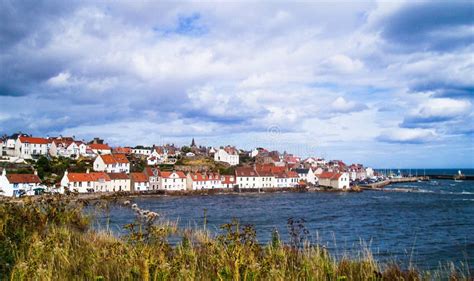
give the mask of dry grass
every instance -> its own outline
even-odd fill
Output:
[[[263,246],[257,243],[255,229],[250,226],[241,226],[236,220],[223,226],[223,234],[214,238],[206,229],[189,228],[179,229],[176,223],[155,221],[151,219],[141,218],[125,227],[129,233],[124,237],[118,238],[106,232],[99,232],[88,229],[89,221],[82,213],[83,205],[77,202],[70,202],[67,198],[54,197],[40,201],[26,201],[22,204],[5,202],[0,204],[0,275],[0,279],[21,280],[282,280],[431,280],[436,279],[469,280],[467,271],[450,265],[434,272],[422,272],[415,269],[403,270],[397,264],[381,265],[375,261],[369,250],[363,250],[358,258],[343,258],[337,261],[323,248],[318,245],[312,245],[300,237],[294,237],[286,244],[274,232],[271,242]],[[293,221],[292,235],[299,236],[305,233],[299,227],[299,221]],[[176,245],[171,245],[168,241],[170,235],[178,236],[182,241]]]

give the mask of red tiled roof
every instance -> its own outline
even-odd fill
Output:
[[[212,173],[206,174],[198,173],[195,173],[191,174],[191,179],[194,181],[208,181],[215,180],[219,179],[219,175],[217,174]]]
[[[252,168],[248,167],[238,167],[240,168],[236,168],[235,171],[237,177],[258,177],[257,171]]]
[[[88,146],[92,149],[99,150],[111,150],[111,148],[106,144],[91,144]]]
[[[289,171],[288,173],[287,171],[287,176],[292,178],[296,178],[300,177],[297,175],[299,174],[294,171]]]
[[[114,154],[115,153],[126,154],[131,154],[131,150],[132,151],[130,147],[117,147],[113,149]]]
[[[235,176],[229,175],[223,175],[221,179],[222,184],[235,184],[236,180]]]
[[[42,144],[47,144],[49,143],[47,139],[35,137],[26,137],[22,136],[18,139],[23,143]]]
[[[148,182],[148,177],[143,173],[131,173],[130,175],[131,179],[135,182]]]
[[[71,182],[90,182],[97,181],[101,180],[110,181],[110,178],[106,173],[102,172],[93,172],[91,173],[68,173],[68,180]]]
[[[342,175],[341,173],[329,172],[324,172],[322,173],[318,176],[320,180],[321,179],[327,179],[334,180],[339,179],[340,175],[341,177]]]
[[[41,182],[40,178],[36,175],[32,174],[7,174],[6,176],[9,182],[12,183],[41,183]]]
[[[160,171],[160,177],[165,178],[169,178],[173,173],[174,172],[167,171]],[[184,172],[180,171],[176,171],[175,173],[177,174],[179,178],[186,178],[186,174],[185,176]]]
[[[123,173],[109,173],[107,174],[111,180],[128,180],[129,178],[127,174]]]
[[[99,157],[101,157],[105,164],[109,164],[126,163],[124,164],[130,163],[125,155],[126,154],[107,154],[105,155],[99,155]]]

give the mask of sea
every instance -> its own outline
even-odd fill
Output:
[[[243,225],[254,225],[259,243],[267,243],[271,238],[272,231],[276,230],[284,241],[290,240],[288,219],[302,221],[300,230],[304,238],[328,248],[332,254],[338,258],[345,256],[356,257],[367,248],[379,262],[396,262],[406,267],[413,266],[425,270],[433,270],[452,262],[457,266],[474,268],[474,181],[430,180],[432,181],[397,184],[386,187],[386,191],[364,191],[359,193],[313,192],[251,193],[190,196],[171,196],[141,197],[132,199],[140,208],[152,210],[160,214],[160,219],[175,221],[181,226],[202,229],[207,218],[206,228],[216,235],[222,233],[221,225],[231,222],[235,218]],[[118,235],[126,234],[123,226],[134,221],[135,215],[130,209],[117,206],[110,209],[108,228]],[[104,219],[98,218],[97,225],[103,225]]]

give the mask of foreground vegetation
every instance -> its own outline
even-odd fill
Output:
[[[434,272],[420,272],[413,268],[403,270],[395,264],[381,265],[374,260],[369,251],[362,251],[359,257],[335,259],[323,247],[312,245],[304,239],[306,232],[302,221],[290,219],[287,224],[291,240],[283,243],[276,232],[272,234],[271,242],[266,245],[257,243],[255,229],[251,226],[241,226],[236,220],[222,227],[222,235],[212,236],[206,231],[205,221],[202,229],[181,229],[175,224],[161,220],[155,214],[140,211],[136,206],[137,220],[126,226],[127,235],[118,238],[105,231],[90,230],[90,217],[85,215],[84,207],[91,208],[92,203],[76,201],[73,197],[45,197],[35,201],[28,199],[18,202],[0,201],[0,280],[133,280],[339,280],[431,280],[435,279],[470,280],[467,271],[453,266],[446,267]],[[93,206],[109,212],[109,203],[95,201]],[[170,244],[169,239],[178,239],[178,243]]]

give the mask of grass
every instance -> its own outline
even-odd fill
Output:
[[[257,242],[255,229],[249,225],[240,225],[237,220],[222,226],[223,234],[216,236],[211,235],[206,229],[180,228],[174,223],[166,222],[148,214],[137,215],[137,220],[125,226],[127,233],[124,237],[117,237],[105,231],[97,231],[90,229],[91,218],[86,216],[83,208],[92,202],[80,202],[70,197],[51,196],[37,200],[25,199],[19,202],[0,201],[0,280],[7,280],[276,280],[434,280],[439,279],[470,280],[469,271],[449,265],[433,272],[423,272],[413,268],[402,269],[396,264],[379,264],[368,250],[361,251],[359,257],[335,259],[325,248],[311,244],[305,238],[304,220],[288,220],[291,240],[286,242],[281,240],[277,232],[272,233],[272,240],[263,246]],[[108,210],[108,203],[96,201],[96,207]],[[179,237],[180,243],[169,244],[170,236]]]

